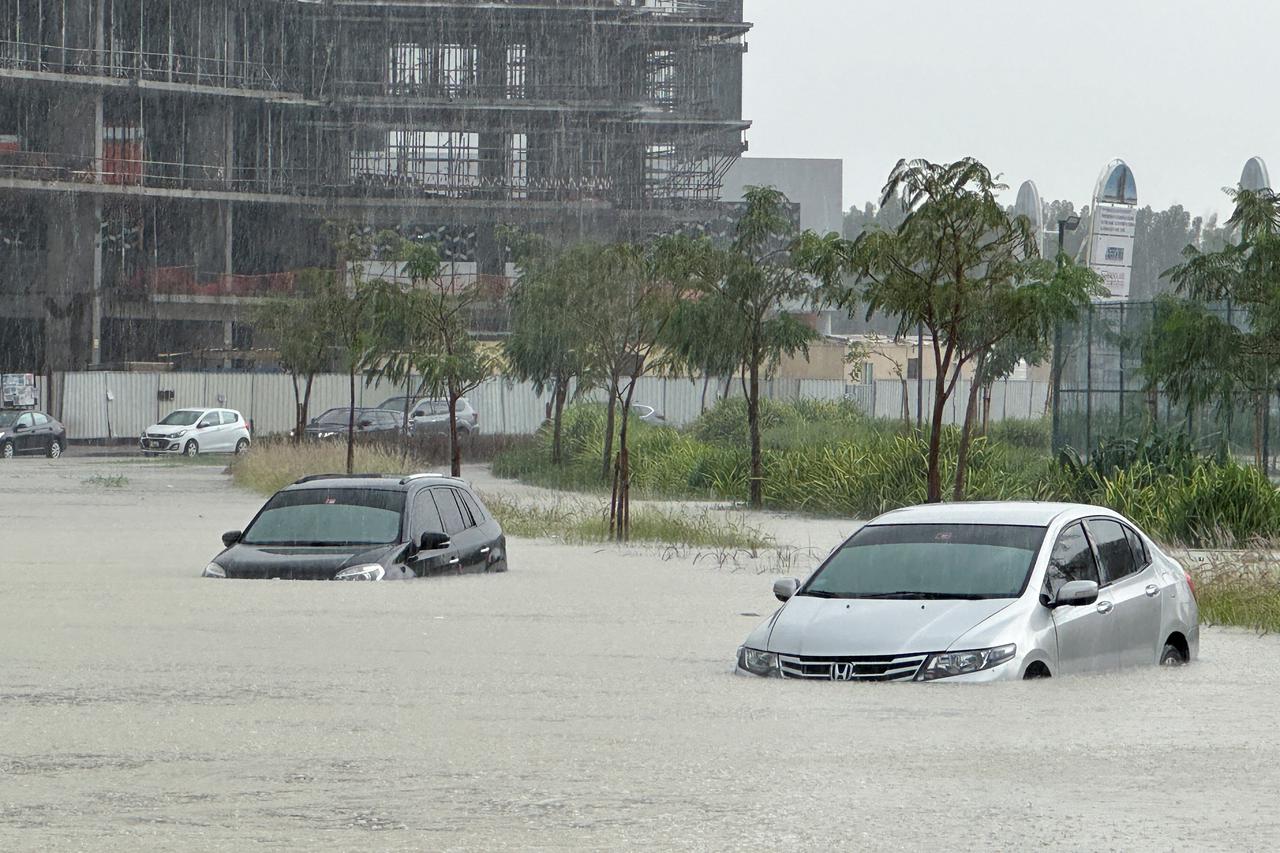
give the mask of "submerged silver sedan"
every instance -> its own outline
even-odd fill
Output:
[[[985,681],[1045,677],[1142,665],[1179,665],[1193,660],[1199,651],[1198,610],[1190,576],[1131,522],[1109,509],[1085,505],[1021,502],[932,504],[890,512],[869,522],[830,555],[804,582],[787,577],[774,583],[774,594],[784,605],[750,634],[738,652],[736,670],[740,674],[846,681]]]

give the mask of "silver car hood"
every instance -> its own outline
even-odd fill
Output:
[[[935,600],[826,599],[802,595],[791,598],[777,614],[768,641],[768,650],[785,654],[824,656],[889,655],[947,650],[956,640],[980,623],[1011,605],[1016,599]]]

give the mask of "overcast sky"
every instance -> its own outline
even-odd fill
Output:
[[[1057,4],[1022,0],[746,0],[746,18],[754,23],[745,60],[744,116],[753,122],[748,156],[830,157],[844,160],[844,208],[876,198],[890,168],[900,156],[948,160],[976,155],[1014,188],[1032,178],[1044,199],[1067,198],[1087,205],[1100,170],[1113,157],[1125,159],[1134,171],[1140,204],[1162,208],[1178,202],[1195,214],[1226,210],[1221,187],[1235,184],[1248,157],[1262,155],[1272,171],[1280,168],[1280,115],[1273,96],[1280,79],[1274,36],[1280,29],[1280,2],[1273,0],[1074,0]]]

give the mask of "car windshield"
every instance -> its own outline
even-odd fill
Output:
[[[189,426],[195,424],[203,413],[203,410],[178,410],[171,413],[158,423],[161,425],[168,425]]]
[[[957,524],[900,524],[865,526],[832,556],[798,594],[818,597],[839,598],[967,599],[1014,598],[1022,593],[1036,555],[1045,536],[1045,528],[1029,526]]]
[[[350,419],[350,410],[346,408],[335,408],[326,411],[317,418],[317,423],[327,425],[338,425],[347,426]],[[356,421],[359,422],[362,416],[361,410],[356,409]]]
[[[404,504],[404,493],[379,489],[344,488],[326,489],[314,488],[280,492],[271,499],[245,533],[241,540],[244,544],[266,546],[321,546],[390,544],[399,541],[401,515]]]
[[[403,413],[408,401],[411,405],[412,401],[404,396],[400,396],[387,399],[378,406],[378,409],[387,410]]]
[[[0,411],[0,428],[5,428],[13,425],[22,413],[15,411]]]

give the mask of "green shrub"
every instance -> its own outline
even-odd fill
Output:
[[[1009,419],[990,423],[986,435],[991,441],[1008,446],[1047,452],[1051,449],[1052,439],[1052,421],[1048,418],[1039,418],[1035,419]]]

